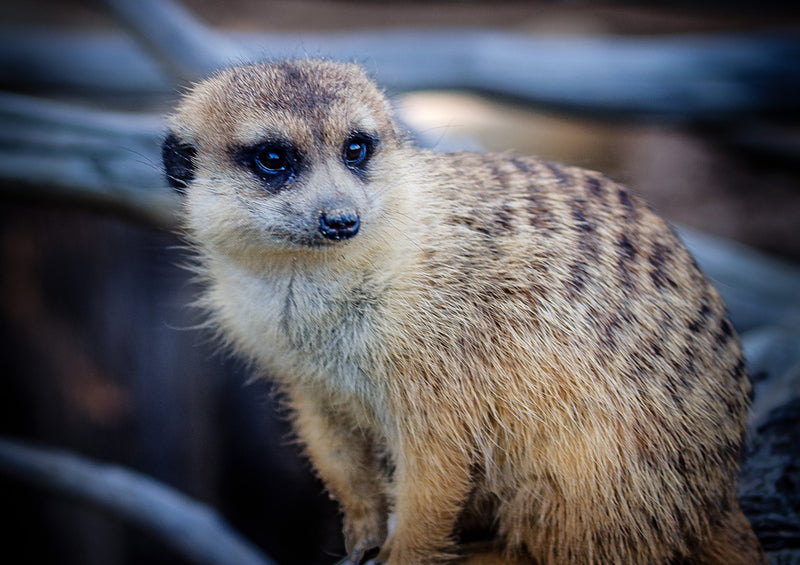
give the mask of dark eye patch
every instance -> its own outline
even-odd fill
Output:
[[[239,148],[234,151],[234,159],[239,165],[248,169],[261,180],[267,189],[274,192],[285,188],[299,173],[301,166],[301,160],[299,154],[291,143],[280,140],[270,140],[257,144]]]
[[[194,160],[197,152],[195,146],[180,141],[174,133],[168,132],[162,143],[162,159],[167,181],[171,187],[181,193],[185,191],[190,183],[194,180],[195,168]]]

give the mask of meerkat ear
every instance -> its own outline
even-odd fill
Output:
[[[165,170],[166,178],[170,186],[182,194],[193,179],[195,169],[194,158],[196,154],[196,149],[193,145],[181,142],[174,133],[168,132],[162,144],[162,158]]]

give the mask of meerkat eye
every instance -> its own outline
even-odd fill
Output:
[[[301,155],[289,142],[280,141],[269,141],[256,145],[233,149],[233,158],[239,165],[247,168],[259,178],[270,191],[277,191],[285,187],[299,174],[302,164]]]
[[[367,153],[367,148],[364,143],[357,141],[351,141],[345,149],[345,160],[348,165],[357,165],[364,161]]]
[[[370,135],[359,133],[351,135],[345,142],[343,149],[343,160],[348,167],[358,169],[362,168],[372,154],[375,145],[375,141]]]
[[[286,152],[279,148],[266,148],[255,156],[254,161],[257,167],[264,173],[271,174],[281,173],[287,170],[288,162]]]

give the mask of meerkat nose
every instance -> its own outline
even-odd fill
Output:
[[[360,221],[358,213],[352,210],[335,209],[333,210],[321,210],[319,217],[319,231],[325,238],[337,241],[352,238],[358,233],[360,225]]]

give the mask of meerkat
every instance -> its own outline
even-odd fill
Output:
[[[438,153],[415,147],[396,122],[384,94],[358,65],[306,59],[244,65],[226,69],[192,87],[169,118],[162,154],[169,183],[183,194],[185,234],[194,247],[206,286],[202,300],[224,340],[272,378],[286,398],[297,434],[315,468],[341,507],[346,548],[352,564],[374,557],[391,565],[447,563],[462,560],[476,544],[485,548],[477,563],[585,564],[765,564],[759,544],[737,501],[736,487],[749,385],[739,342],[718,294],[669,226],[628,189],[597,173],[531,158],[492,154]]]

